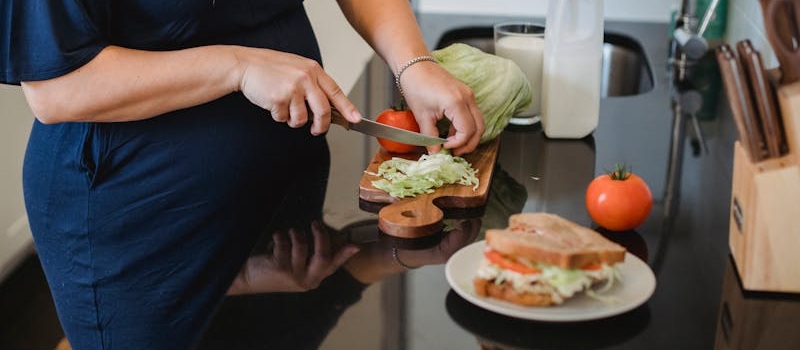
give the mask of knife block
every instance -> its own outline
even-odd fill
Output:
[[[729,244],[744,289],[760,291],[800,293],[800,149],[800,82],[779,88],[777,92],[789,152],[781,157],[754,162],[738,140],[734,146],[733,180],[730,207]]]

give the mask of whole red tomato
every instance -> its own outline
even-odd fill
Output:
[[[652,195],[648,186],[642,178],[632,173],[623,166],[615,165],[614,171],[597,177],[590,183],[586,191],[585,202],[590,216],[596,223],[605,228],[614,231],[621,231],[634,229],[643,223],[650,213],[652,206]]]
[[[387,109],[382,111],[376,119],[377,122],[416,132],[420,131],[419,125],[417,123],[414,116],[410,110],[405,110]],[[378,138],[379,144],[385,149],[391,153],[409,153],[418,149],[418,146],[410,145],[393,141],[386,139]]]

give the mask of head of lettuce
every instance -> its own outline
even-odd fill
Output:
[[[484,143],[495,138],[504,130],[512,116],[524,110],[530,105],[532,96],[531,87],[524,73],[516,63],[508,59],[484,52],[477,48],[461,43],[456,43],[432,52],[433,56],[442,67],[473,90],[477,104],[483,114],[486,127],[479,143]],[[444,117],[445,123],[440,125],[440,130],[449,128],[449,124]]]

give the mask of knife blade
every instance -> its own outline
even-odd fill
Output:
[[[716,53],[727,97],[731,107],[739,138],[742,145],[748,152],[750,157],[753,161],[759,161],[765,158],[766,152],[763,146],[763,139],[758,128],[755,112],[749,90],[744,79],[744,74],[742,68],[738,59],[728,44],[722,44],[716,49]]]
[[[348,130],[353,130],[365,134],[406,144],[420,146],[431,146],[445,143],[447,140],[442,138],[434,137],[419,133],[384,124],[365,118],[358,123],[352,123],[345,119],[337,109],[331,109],[331,122],[341,126]]]
[[[780,157],[784,150],[785,145],[777,99],[773,87],[766,74],[767,74],[759,51],[754,48],[749,40],[745,39],[737,43],[737,50],[745,72],[755,104],[755,110],[759,118],[761,129],[763,133],[767,151],[769,158],[775,158]]]

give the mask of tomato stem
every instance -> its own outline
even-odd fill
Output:
[[[630,176],[632,172],[631,171],[630,167],[626,168],[627,167],[623,164],[616,164],[614,165],[614,169],[613,171],[608,173],[608,174],[612,180],[627,180]]]
[[[407,110],[407,105],[404,98],[401,95],[398,105],[394,105],[392,108],[396,111],[403,111]]]

